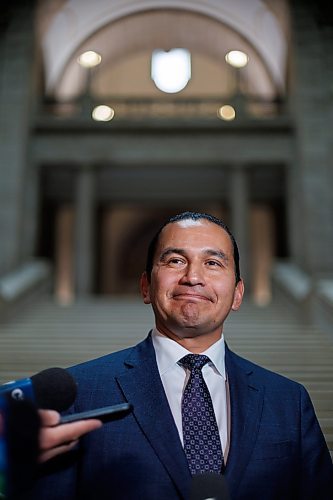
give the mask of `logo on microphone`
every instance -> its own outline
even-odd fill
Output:
[[[25,399],[25,396],[23,390],[19,388],[15,388],[11,393],[12,400],[13,399],[19,401],[20,401]]]

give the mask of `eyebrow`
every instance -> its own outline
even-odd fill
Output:
[[[185,249],[173,247],[167,247],[161,254],[158,261],[162,262],[171,254],[178,254],[184,256],[186,256],[187,253]],[[224,251],[211,249],[207,248],[209,249],[204,249],[203,254],[205,254],[208,256],[214,256],[219,258],[227,263],[229,260],[228,256],[223,252]]]
[[[220,250],[207,249],[205,252],[207,255],[219,257],[220,259],[225,261],[226,262],[230,261],[229,260],[228,256],[222,251]]]

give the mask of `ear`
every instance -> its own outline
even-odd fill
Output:
[[[235,288],[234,297],[232,306],[232,310],[234,310],[234,311],[238,310],[241,305],[244,293],[244,283],[242,279],[237,283],[237,284]]]
[[[148,273],[144,272],[141,277],[140,282],[140,288],[142,297],[145,304],[149,304],[151,303],[150,296],[150,284],[148,280],[147,274]]]

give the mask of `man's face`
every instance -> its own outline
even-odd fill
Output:
[[[235,268],[232,242],[226,231],[219,226],[204,219],[198,221],[186,220],[168,224],[161,232],[154,259],[151,280],[149,284],[146,274],[142,275],[141,286],[142,293],[145,303],[151,303],[155,314],[156,326],[161,332],[175,340],[192,337],[207,335],[214,341],[220,338],[223,324],[231,309],[237,310],[241,304],[243,293],[243,285],[242,281],[235,285]]]

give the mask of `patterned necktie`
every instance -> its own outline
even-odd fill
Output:
[[[189,465],[190,470],[192,475],[208,472],[222,473],[223,459],[223,455],[219,433],[212,402],[210,394],[202,374],[202,367],[211,360],[206,355],[190,354],[182,358],[178,363],[191,371],[190,377],[183,394],[182,403],[182,423],[183,429],[184,449]]]

